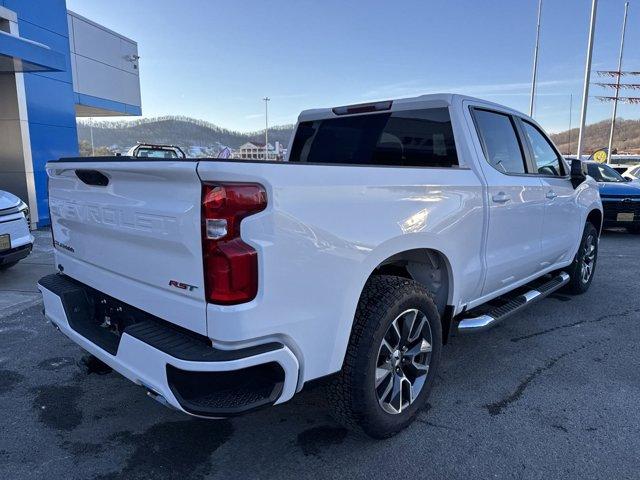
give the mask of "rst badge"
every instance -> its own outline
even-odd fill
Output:
[[[192,291],[198,288],[199,287],[180,282],[174,280],[170,280],[169,282],[169,286],[177,288],[188,291]]]

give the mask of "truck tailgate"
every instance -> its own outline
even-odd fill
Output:
[[[201,237],[201,183],[197,174],[197,162],[184,161],[63,161],[48,163],[50,212],[57,262],[69,276],[111,296],[166,320],[199,333],[206,334],[206,303],[204,295]]]

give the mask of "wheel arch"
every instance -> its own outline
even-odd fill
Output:
[[[588,214],[585,221],[592,223],[595,227],[599,234],[601,233],[603,222],[603,217],[601,209],[593,208]]]
[[[443,343],[447,343],[453,315],[453,300],[454,282],[453,269],[450,260],[445,253],[438,249],[432,248],[413,248],[395,253],[382,260],[372,269],[362,287],[360,295],[364,289],[368,280],[374,275],[392,275],[412,279],[427,289],[432,295],[441,318],[443,337]]]
[[[440,272],[446,286],[445,293],[439,292],[444,301],[440,300],[443,341],[446,343],[450,330],[459,292],[457,287],[456,264],[455,259],[446,247],[437,236],[429,238],[423,235],[404,235],[389,240],[370,251],[355,273],[344,294],[347,301],[341,315],[341,326],[336,333],[331,359],[330,373],[337,372],[342,368],[349,340],[353,332],[355,314],[363,292],[369,279],[375,275],[393,275],[412,279],[422,284],[429,271],[422,265],[436,258],[440,263]]]

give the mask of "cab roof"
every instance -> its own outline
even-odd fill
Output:
[[[419,108],[429,108],[444,107],[460,105],[466,101],[472,104],[498,110],[503,112],[528,118],[528,116],[523,113],[502,105],[475,97],[453,93],[437,93],[411,97],[361,103],[327,108],[311,109],[302,111],[299,116],[298,121],[308,121],[335,118],[341,115],[363,114],[372,113],[383,111],[396,111]]]

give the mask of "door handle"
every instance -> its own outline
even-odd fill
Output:
[[[493,194],[492,200],[497,203],[505,203],[511,200],[511,197],[504,192],[500,192],[494,195]]]
[[[547,191],[546,196],[545,194],[546,198],[551,200],[556,198],[558,195],[552,190],[548,192]]]

